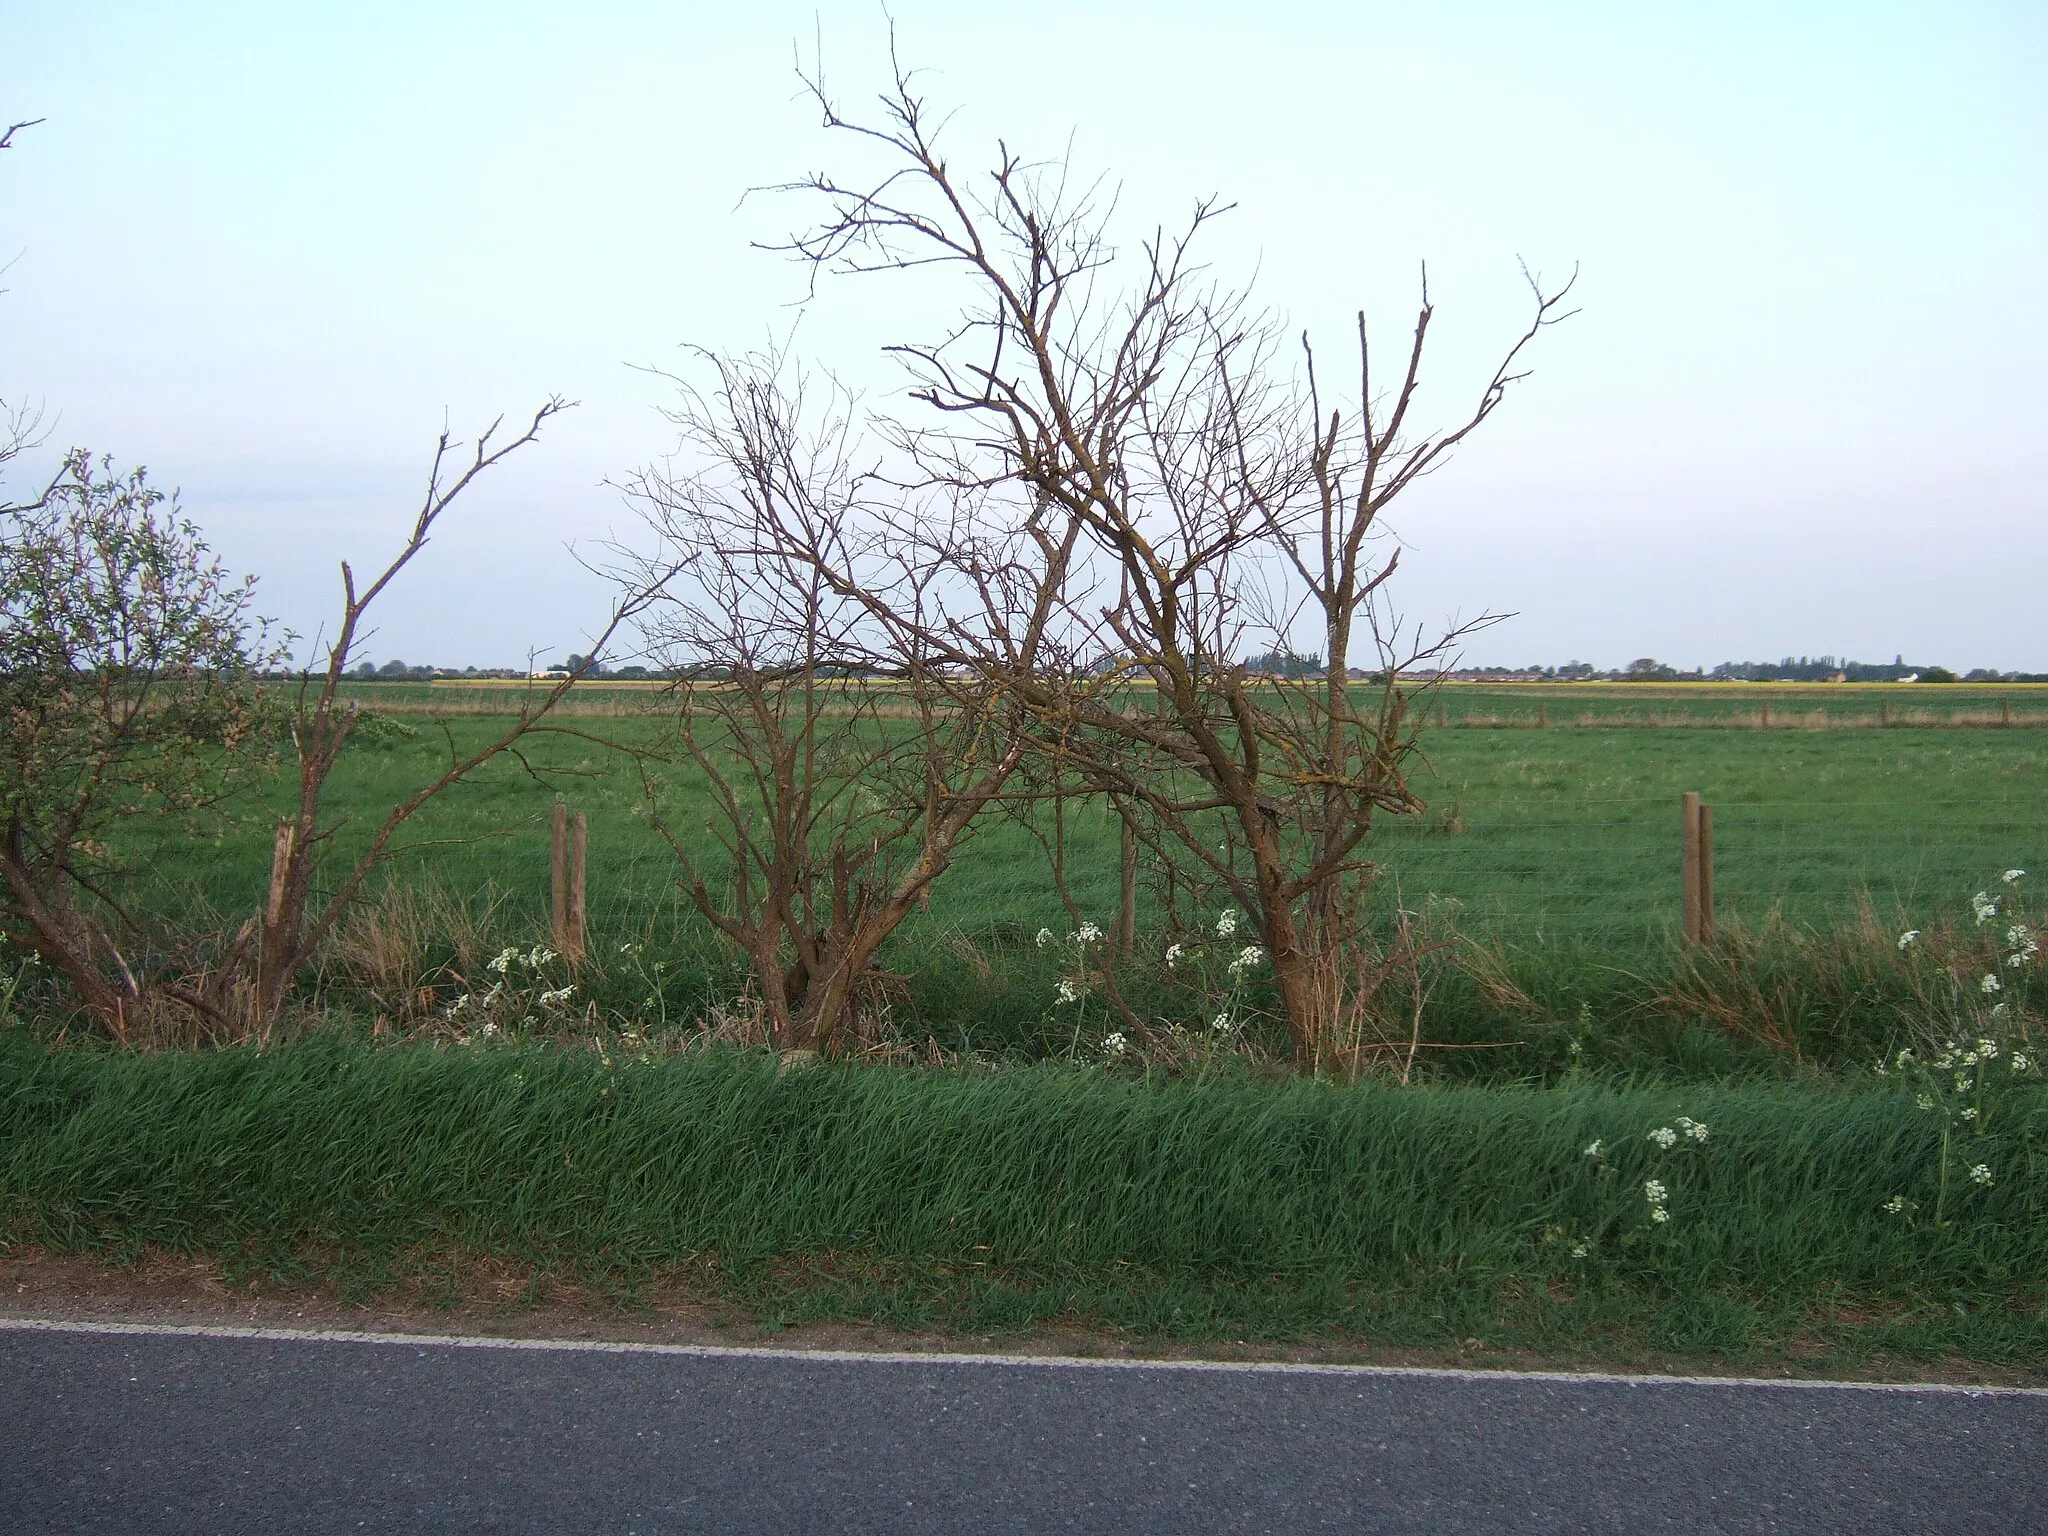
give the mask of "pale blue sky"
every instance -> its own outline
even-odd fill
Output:
[[[1217,191],[1238,202],[1213,258],[1335,347],[1360,306],[1395,334],[1410,322],[1417,261],[1429,260],[1444,346],[1429,376],[1450,406],[1519,317],[1518,254],[1550,274],[1581,264],[1583,315],[1546,338],[1535,376],[1466,455],[1402,508],[1406,611],[1426,621],[1491,608],[1520,614],[1470,647],[1472,661],[1662,658],[1683,665],[1811,651],[2048,669],[2038,578],[2048,566],[2048,6],[1985,4],[1093,4],[893,6],[903,47],[938,99],[959,102],[954,157],[975,161],[994,134],[1118,178],[1134,228]],[[0,114],[49,118],[0,159],[0,397],[44,399],[55,436],[150,465],[238,567],[262,574],[267,608],[309,631],[331,610],[336,559],[368,560],[399,536],[444,408],[461,429],[560,391],[584,403],[467,504],[382,616],[375,657],[491,665],[574,648],[602,599],[560,548],[627,525],[604,481],[666,450],[656,387],[627,364],[676,362],[681,342],[744,346],[790,325],[801,274],[748,246],[801,216],[744,190],[825,164],[835,151],[795,92],[791,47],[822,30],[828,75],[849,98],[879,87],[883,16],[876,5],[228,5],[16,4],[0,24]],[[909,293],[829,286],[801,320],[801,346],[880,390],[891,378],[875,347],[925,319]]]

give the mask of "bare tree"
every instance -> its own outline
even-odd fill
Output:
[[[424,495],[409,536],[398,552],[366,585],[359,586],[349,563],[341,565],[344,606],[321,672],[304,675],[288,711],[299,780],[296,808],[277,827],[267,899],[260,914],[242,929],[201,993],[193,992],[191,1002],[239,1035],[268,1038],[297,978],[376,867],[402,849],[395,839],[421,809],[539,730],[559,730],[545,720],[567,693],[599,664],[614,634],[638,612],[647,595],[639,590],[624,593],[577,668],[521,702],[509,723],[480,745],[461,750],[450,735],[445,766],[388,810],[356,857],[322,885],[328,850],[343,824],[322,815],[326,786],[360,717],[358,703],[341,697],[344,674],[357,648],[368,609],[425,547],[451,504],[477,479],[538,438],[542,427],[569,404],[555,397],[537,409],[521,434],[495,443],[500,422],[483,431],[466,456],[445,428],[436,445]]]
[[[1041,644],[1023,666],[1001,634],[942,620],[920,630],[932,653],[1004,693],[1066,774],[1140,812],[1145,838],[1212,881],[1251,916],[1270,956],[1296,1059],[1306,1067],[1351,1066],[1386,964],[1369,926],[1373,862],[1362,852],[1376,816],[1421,809],[1407,776],[1421,718],[1403,675],[1445,654],[1461,635],[1403,631],[1382,595],[1399,557],[1375,542],[1384,509],[1476,430],[1524,375],[1519,359],[1541,330],[1563,318],[1566,293],[1531,280],[1531,319],[1452,427],[1423,431],[1414,419],[1432,307],[1427,294],[1390,381],[1376,374],[1364,316],[1358,318],[1357,395],[1331,398],[1303,338],[1301,367],[1285,366],[1277,324],[1207,278],[1196,256],[1202,232],[1224,210],[1202,202],[1175,236],[1156,235],[1122,257],[1108,241],[1108,199],[1095,187],[1075,189],[1063,165],[1032,165],[1002,146],[988,175],[964,180],[944,158],[930,111],[900,66],[872,124],[842,114],[815,76],[807,81],[829,127],[881,153],[883,169],[858,184],[820,175],[796,185],[825,211],[786,247],[814,269],[860,274],[917,269],[962,280],[962,317],[939,341],[895,347],[930,418],[897,426],[894,443],[919,470],[916,488],[975,495],[983,519],[1008,507],[1011,535],[1031,545],[1055,592],[1053,645],[1069,665],[1046,668]],[[914,497],[894,534],[956,574],[932,590],[977,590],[990,537],[939,550],[922,534]],[[1312,633],[1324,648],[1319,676],[1252,676],[1242,660]],[[860,594],[856,572],[832,572],[835,591]]]
[[[1006,788],[1025,746],[998,693],[972,674],[946,675],[926,641],[929,567],[870,537],[861,502],[872,475],[855,464],[860,442],[854,402],[837,386],[816,395],[778,353],[739,358],[702,354],[717,383],[708,394],[682,379],[671,418],[681,430],[683,462],[644,471],[629,488],[662,546],[654,568],[631,568],[627,586],[661,593],[643,623],[652,655],[674,672],[675,746],[708,788],[713,816],[703,839],[665,814],[653,779],[647,782],[654,823],[677,853],[692,902],[751,967],[772,1042],[787,1050],[832,1050],[882,983],[878,952],[957,855],[980,812]]]

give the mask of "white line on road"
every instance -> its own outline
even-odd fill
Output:
[[[870,1351],[502,1337],[17,1318],[0,1316],[0,1331],[383,1345],[387,1346],[642,1355],[813,1363],[1268,1374],[1308,1374],[1454,1381],[1812,1390],[1816,1389],[1892,1393],[2048,1397],[2048,1388],[1978,1385],[1552,1371],[1223,1360],[1089,1357],[990,1353]]]

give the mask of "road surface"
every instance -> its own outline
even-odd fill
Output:
[[[0,1532],[716,1532],[720,1533],[1239,1532],[2048,1532],[2048,1393],[1298,1367],[1101,1363],[266,1332],[0,1320]]]

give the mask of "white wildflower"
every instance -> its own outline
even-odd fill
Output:
[[[1065,1004],[1074,1003],[1079,1000],[1079,994],[1069,981],[1062,979],[1057,986],[1057,1004]]]
[[[1974,1122],[1978,1117],[1978,1110],[1974,1107],[1969,1107],[1960,1111],[1960,1118],[1966,1122]]]
[[[1218,1014],[1213,1018],[1209,1026],[1212,1032],[1219,1034],[1226,1033],[1231,1027],[1231,1015],[1226,1011]]]
[[[1236,911],[1226,907],[1219,915],[1216,927],[1217,937],[1227,938],[1233,936],[1237,931],[1239,920]]]
[[[445,1017],[452,1020],[466,1008],[471,1002],[471,994],[465,993],[455,998],[445,1011]]]
[[[1986,973],[1979,981],[1979,991],[1988,995],[2002,990],[2002,984],[1995,973]]]
[[[524,958],[528,968],[536,971],[557,958],[556,953],[537,943]]]
[[[496,1038],[500,1033],[500,1029],[496,1024],[487,1022],[482,1027],[480,1031],[481,1035],[486,1038]]]
[[[1935,1100],[1925,1092],[1916,1096],[1916,1107],[1923,1111],[1932,1111],[1935,1107]]]
[[[1969,1176],[1973,1181],[1981,1186],[1988,1187],[1994,1183],[1993,1175],[1987,1164],[1980,1163],[1970,1167]]]
[[[1597,1138],[1584,1149],[1584,1156],[1591,1158],[1597,1158],[1601,1156],[1604,1149],[1604,1142]]]
[[[1911,1048],[1902,1048],[1898,1053],[1896,1059],[1896,1065],[1903,1070],[1915,1059]]]
[[[1650,1214],[1651,1220],[1656,1223],[1664,1223],[1669,1221],[1670,1217],[1668,1210],[1661,1206],[1651,1207]]]
[[[2001,1001],[1990,1010],[1990,1017],[1994,1020],[2004,1021],[2010,1013],[2009,1005]]]
[[[1165,953],[1165,963],[1168,969],[1173,969],[1184,953],[1184,948],[1179,942],[1170,945]]]
[[[1246,945],[1227,967],[1232,976],[1241,975],[1243,971],[1256,967],[1263,961],[1265,953],[1261,945]]]
[[[1661,1149],[1668,1150],[1675,1145],[1678,1139],[1678,1133],[1670,1127],[1660,1127],[1648,1133],[1648,1138]]]
[[[1897,946],[1899,950],[1903,951],[1912,946],[1918,939],[1920,935],[1920,930],[1908,930],[1900,935],[1897,941]]]
[[[1999,913],[1998,901],[1987,892],[1980,892],[1972,897],[1971,903],[1976,922],[1980,926],[1994,918]]]
[[[1971,1086],[1971,1080],[1966,1074],[1958,1073],[1953,1080],[1955,1088],[1958,1093],[1968,1092]]]
[[[2001,877],[2002,882],[2010,885],[2015,883],[2027,873],[2022,869],[2015,868],[2006,870]]]
[[[1661,1181],[1653,1178],[1646,1181],[1643,1188],[1646,1201],[1653,1206],[1661,1206],[1668,1198],[1667,1188]]]
[[[1122,1032],[1113,1032],[1104,1038],[1102,1046],[1105,1053],[1112,1056],[1124,1054],[1128,1048],[1128,1040]]]
[[[1570,1251],[1572,1258],[1584,1258],[1588,1256],[1589,1248],[1586,1243],[1582,1242],[1573,1246]]]
[[[2010,1069],[2015,1073],[2027,1073],[2031,1068],[2031,1058],[2023,1053],[2015,1052],[2009,1059]]]
[[[1045,948],[1052,940],[1054,936],[1052,930],[1048,927],[1041,927],[1036,936],[1036,945],[1041,949]]]
[[[1703,1142],[1708,1139],[1709,1131],[1707,1125],[1680,1115],[1676,1122],[1687,1138],[1699,1142]]]
[[[1899,1214],[1903,1212],[1905,1207],[1905,1202],[1902,1196],[1895,1196],[1883,1205],[1882,1209],[1891,1214]]]
[[[1995,1059],[1999,1053],[1999,1048],[1996,1041],[1986,1038],[1980,1038],[1977,1043],[1977,1053],[1980,1059],[1985,1060]]]
[[[540,994],[538,1000],[541,1005],[551,1007],[567,1002],[576,989],[572,984],[556,990],[545,991]]]
[[[1083,924],[1073,936],[1074,942],[1085,945],[1099,942],[1103,936],[1102,930],[1092,921]]]
[[[519,956],[518,949],[509,947],[500,952],[487,963],[487,969],[501,975],[505,974],[508,968]]]

